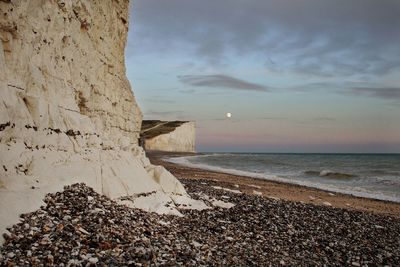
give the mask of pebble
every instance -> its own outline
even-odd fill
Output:
[[[207,194],[211,200],[222,201],[227,198],[236,205],[230,208],[217,208],[200,211],[181,209],[182,217],[155,214],[129,208],[98,194],[92,189],[81,183],[65,187],[64,191],[48,195],[45,199],[45,205],[38,210],[23,216],[23,221],[11,227],[1,250],[0,266],[38,266],[42,265],[65,266],[122,266],[126,265],[139,266],[201,266],[322,266],[326,265],[345,266],[400,266],[400,219],[392,217],[364,212],[273,199],[256,195],[238,194],[223,190],[216,190],[210,186],[229,188],[229,184],[207,180],[180,179],[189,193],[196,200]]]
[[[196,247],[200,247],[203,246],[199,243],[195,241],[192,241],[193,246]]]
[[[98,258],[94,257],[91,258],[90,257],[88,261],[93,264],[95,264],[99,261]]]
[[[254,190],[253,189],[253,194],[258,195],[260,195],[261,197],[262,193],[262,192]]]
[[[15,254],[14,252],[10,252],[6,254],[8,258],[12,258],[16,255]]]
[[[90,233],[81,227],[79,227],[78,230],[83,233],[87,235],[91,234]]]

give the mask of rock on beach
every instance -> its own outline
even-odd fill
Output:
[[[344,266],[386,265],[400,266],[400,222],[398,218],[330,207],[313,205],[266,198],[255,195],[239,194],[213,188],[212,186],[221,186],[216,181],[205,183],[201,180],[182,180],[191,196],[199,199],[205,195],[222,202],[228,196],[230,202],[236,204],[230,208],[215,207],[201,211],[182,209],[183,217],[150,213],[120,205],[83,184],[77,184],[65,187],[64,191],[47,195],[43,206],[39,210],[21,216],[21,222],[9,228],[9,233],[5,237],[6,241],[1,248],[0,266],[118,266],[122,265],[137,266],[183,265],[188,266],[276,266],[284,265],[313,266],[329,265]]]

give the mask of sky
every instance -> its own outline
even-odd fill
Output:
[[[400,153],[400,0],[392,0],[183,0],[132,0],[126,56],[127,75],[145,119],[176,120],[196,120],[196,149],[201,152],[309,152]],[[226,117],[227,112],[233,113],[231,118]]]

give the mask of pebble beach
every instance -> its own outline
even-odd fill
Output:
[[[400,266],[400,219],[394,217],[345,209],[308,204],[239,193],[232,190],[221,190],[221,182],[200,179],[181,179],[189,194],[194,198],[207,202],[213,200],[235,204],[230,208],[214,208],[201,211],[182,209],[183,217],[160,215],[126,207],[98,194],[84,184],[76,184],[65,187],[63,192],[46,195],[45,204],[39,210],[21,216],[21,222],[8,229],[9,233],[4,236],[6,240],[1,249],[0,266],[180,266],[323,266]]]

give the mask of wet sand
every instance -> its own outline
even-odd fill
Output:
[[[317,205],[331,206],[353,210],[363,211],[387,215],[400,218],[400,203],[363,198],[339,193],[333,193],[326,191],[302,186],[242,176],[187,167],[165,161],[161,158],[194,155],[193,153],[179,153],[157,152],[148,152],[147,154],[153,164],[162,165],[178,178],[191,179],[202,179],[218,181],[223,187],[241,191],[247,194],[261,194],[265,197],[282,199],[297,202],[307,203]]]

